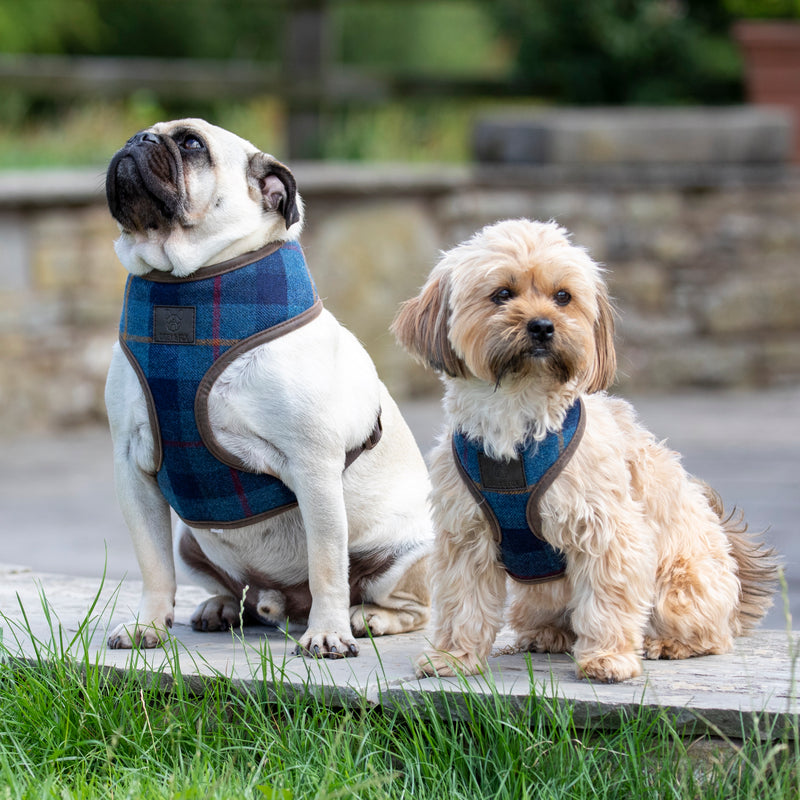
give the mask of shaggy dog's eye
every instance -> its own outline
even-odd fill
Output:
[[[568,291],[564,290],[560,290],[555,293],[554,298],[556,304],[561,306],[565,306],[571,302],[572,296]]]
[[[497,305],[501,305],[512,299],[515,295],[513,291],[507,288],[503,288],[496,291],[491,297],[492,302]]]
[[[186,150],[199,150],[203,149],[205,145],[202,140],[198,137],[190,134],[191,135],[187,135],[181,144],[181,147]]]

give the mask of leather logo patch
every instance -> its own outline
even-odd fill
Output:
[[[195,307],[184,307],[154,306],[153,340],[155,343],[176,344],[195,344],[195,321],[196,311]]]
[[[478,453],[478,463],[482,487],[487,490],[518,492],[526,490],[527,484],[524,467],[521,458],[508,461],[491,459],[483,453]]]

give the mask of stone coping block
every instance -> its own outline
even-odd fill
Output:
[[[779,108],[741,106],[670,109],[648,108],[497,110],[478,118],[473,131],[474,164],[329,162],[298,161],[291,164],[302,193],[313,197],[435,196],[487,185],[519,184],[548,186],[599,181],[606,185],[725,185],[738,182],[769,183],[796,179],[800,173],[790,164],[793,124],[791,112]],[[39,208],[105,204],[105,165],[86,167],[0,171],[0,209]]]
[[[258,626],[245,628],[243,632],[197,633],[187,624],[195,604],[206,595],[199,587],[179,586],[173,644],[167,648],[142,651],[113,651],[106,648],[107,631],[130,616],[137,605],[141,586],[138,580],[103,586],[102,580],[33,573],[22,568],[0,565],[0,625],[4,647],[12,657],[48,659],[71,657],[79,663],[88,661],[122,673],[133,670],[168,684],[176,670],[199,692],[206,681],[224,677],[246,688],[252,684],[315,695],[334,705],[390,706],[432,700],[435,707],[464,708],[465,693],[480,697],[506,696],[514,703],[523,703],[531,692],[571,707],[576,725],[618,726],[620,720],[644,711],[666,709],[687,732],[703,732],[737,738],[754,734],[765,738],[796,737],[798,708],[795,670],[800,644],[800,634],[766,630],[738,640],[733,653],[679,661],[647,661],[643,676],[621,684],[605,685],[576,679],[569,656],[514,653],[509,632],[501,633],[486,676],[457,679],[415,679],[412,664],[427,642],[429,631],[359,641],[362,653],[355,659],[314,660],[292,655],[293,639],[302,629],[284,631]]]
[[[754,165],[787,164],[792,154],[793,121],[789,110],[746,106],[730,107],[652,108],[571,108],[493,111],[476,120],[473,138],[473,148],[476,161],[504,164],[571,165],[679,165],[692,164],[731,165]]]
[[[52,207],[96,204],[105,201],[105,170],[100,167],[79,168],[37,169],[0,171],[0,208],[31,207]]]
[[[468,186],[473,179],[472,169],[467,165],[432,164],[321,162],[300,161],[290,164],[301,192],[316,195],[370,195],[375,193],[397,195],[414,194],[433,195],[445,193]],[[105,205],[105,166],[18,170],[0,171],[0,208],[66,206],[97,204]]]

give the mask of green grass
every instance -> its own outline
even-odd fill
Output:
[[[78,631],[69,635],[52,616],[48,639],[37,641],[38,658],[20,659],[15,641],[28,627],[0,617],[5,636],[0,651],[0,798],[184,798],[399,798],[455,800],[462,798],[680,798],[796,798],[800,796],[800,761],[796,722],[792,739],[713,742],[687,739],[666,714],[640,713],[623,720],[615,730],[577,727],[570,708],[533,692],[520,707],[491,689],[481,696],[464,685],[457,695],[434,694],[427,700],[372,707],[334,707],[309,692],[294,691],[277,681],[281,666],[259,657],[263,680],[248,690],[219,676],[202,682],[140,671],[119,672],[101,667],[90,656],[89,640],[109,610],[92,608]],[[180,645],[174,642],[167,650],[168,663],[177,664]],[[136,666],[140,655],[132,652],[130,666]]]
[[[144,93],[128,102],[112,103],[87,102],[36,114],[4,112],[11,101],[0,94],[0,170],[106,165],[114,153],[133,133],[158,121],[181,116],[201,116],[251,141],[261,149],[280,158],[287,158],[284,110],[279,102],[269,99],[233,104],[220,103],[213,108],[195,108],[190,105],[179,110],[163,108]],[[323,145],[323,158],[331,160],[357,160],[379,162],[439,162],[462,163],[470,160],[470,140],[475,114],[499,102],[464,99],[424,99],[404,102],[397,101],[333,112],[329,115]]]
[[[0,170],[106,165],[114,153],[136,132],[161,120],[170,119],[179,112],[168,112],[146,93],[134,96],[129,102],[82,102],[32,113],[26,107],[14,112],[14,96],[0,94]],[[247,103],[221,105],[210,120],[233,130],[268,152],[279,152],[281,147],[282,113],[279,105],[274,101],[263,100]],[[180,116],[199,115],[211,117],[208,108],[202,111],[188,107],[180,111]]]

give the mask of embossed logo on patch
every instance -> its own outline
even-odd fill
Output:
[[[195,307],[184,307],[154,306],[153,342],[157,343],[180,344],[193,344],[195,340]]]
[[[524,491],[527,486],[524,465],[520,458],[508,461],[492,459],[480,451],[478,457],[478,465],[483,488],[490,491],[508,491],[515,492]]]

